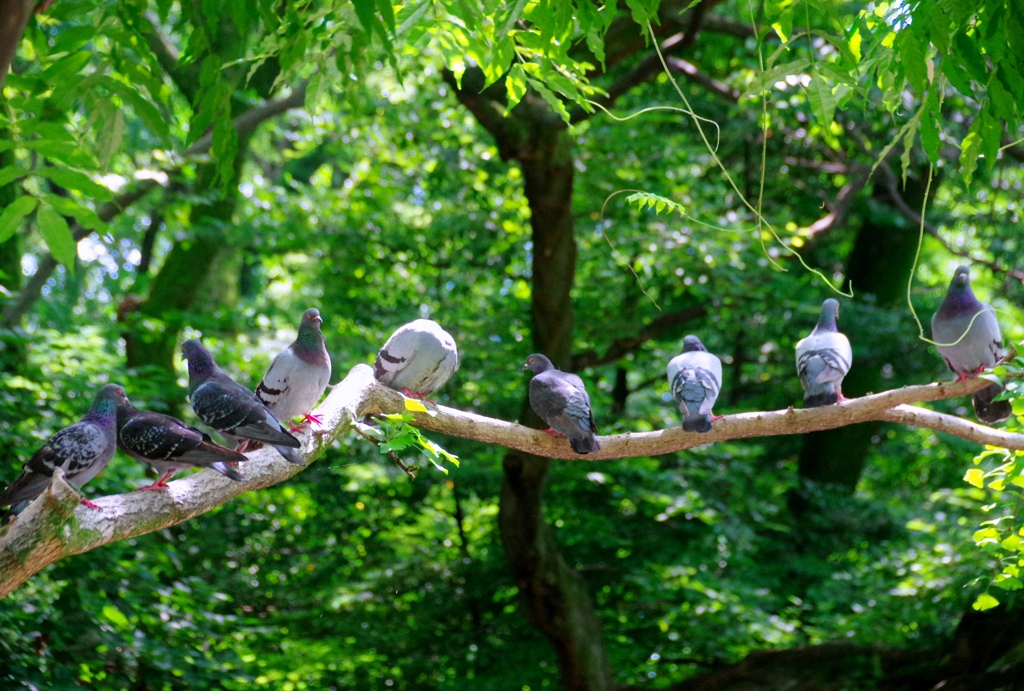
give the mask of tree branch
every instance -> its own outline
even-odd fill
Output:
[[[969,260],[973,263],[982,264],[995,272],[1005,274],[1024,283],[1024,271],[1003,266],[997,262],[973,256],[969,251],[957,249],[951,245],[941,236],[937,227],[924,220],[923,224],[920,214],[907,203],[900,192],[899,185],[899,179],[889,164],[883,161],[879,166],[886,179],[886,189],[891,200],[898,210],[914,224],[923,225],[925,232],[937,240],[952,254]]]
[[[25,28],[33,10],[35,0],[0,0],[0,90],[2,88],[10,67],[12,63]]]
[[[706,307],[702,305],[695,305],[677,311],[661,314],[644,327],[638,334],[614,340],[602,356],[593,351],[585,351],[578,354],[573,357],[571,370],[575,371],[616,361],[640,348],[648,341],[659,338],[665,332],[679,327],[706,314]]]
[[[57,266],[52,254],[47,253],[39,261],[36,271],[19,293],[18,299],[10,303],[0,319],[0,329],[12,329],[30,309],[41,293],[42,289]],[[305,103],[306,83],[293,90],[289,96],[254,107],[234,118],[233,123],[240,138],[251,134],[259,124],[290,109],[300,107]],[[133,186],[99,208],[97,214],[101,221],[107,223],[158,186],[158,182],[152,178],[137,181]],[[207,133],[184,152],[185,157],[203,154],[212,146],[212,135]],[[74,221],[69,225],[76,243],[85,238],[93,231]]]
[[[717,421],[708,434],[685,433],[680,427],[648,433],[628,433],[601,437],[602,451],[582,457],[572,452],[565,440],[516,424],[438,405],[428,413],[414,413],[414,424],[423,429],[502,446],[549,458],[592,461],[662,455],[719,441],[810,432],[873,420],[896,422],[941,431],[973,441],[1014,449],[1024,449],[1024,437],[907,404],[965,396],[990,384],[987,380],[973,379],[963,384],[943,383],[906,387],[847,401],[837,406],[734,414]],[[15,519],[0,537],[0,598],[7,595],[39,570],[65,557],[82,553],[115,541],[132,538],[181,523],[216,508],[243,493],[281,483],[304,469],[286,462],[271,448],[252,453],[241,467],[245,481],[233,482],[209,469],[170,483],[166,493],[136,492],[99,498],[100,511],[77,505],[79,497],[57,473],[47,492]],[[407,413],[404,396],[376,382],[368,365],[353,366],[346,378],[336,386],[318,410],[324,420],[323,426],[300,434],[302,457],[312,463],[357,420],[374,413]],[[75,522],[66,523],[73,513]]]

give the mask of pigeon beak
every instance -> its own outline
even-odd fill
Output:
[[[317,316],[313,317],[313,320],[318,323],[322,323],[324,321],[323,320],[320,316]]]
[[[525,372],[529,369],[529,365],[525,363],[521,370],[521,372]]]

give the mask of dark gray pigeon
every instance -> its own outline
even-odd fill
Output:
[[[115,384],[108,384],[99,391],[86,415],[79,421],[55,433],[27,462],[22,475],[0,495],[0,507],[15,505],[39,496],[47,487],[56,467],[61,467],[68,483],[77,489],[81,488],[101,471],[113,456],[116,449],[116,408],[122,401],[127,402],[123,387]],[[80,502],[91,508],[101,508],[84,497]]]
[[[207,434],[169,415],[135,409],[125,398],[117,407],[118,448],[131,457],[150,464],[161,474],[155,483],[139,489],[162,491],[166,489],[167,483],[176,472],[192,467],[211,468],[235,481],[242,480],[241,474],[227,463],[246,460],[244,455],[215,443]]]
[[[932,318],[932,339],[936,342],[938,351],[948,366],[957,376],[957,381],[962,382],[999,362],[1005,355],[1002,343],[1000,328],[993,309],[975,297],[970,284],[970,273],[968,267],[960,266],[956,269],[943,302]],[[993,400],[1004,388],[994,383],[974,394],[973,403],[977,418],[982,421],[992,423],[1004,420],[1012,414],[1011,402]]]
[[[182,346],[183,357],[188,360],[190,400],[194,411],[202,422],[214,429],[234,439],[259,441],[273,445],[288,462],[298,465],[306,465],[296,450],[301,446],[300,441],[287,432],[281,424],[254,393],[235,381],[218,367],[205,347],[196,339],[188,339]]]
[[[331,361],[326,349],[321,327],[322,319],[318,309],[312,308],[304,312],[296,340],[274,358],[269,369],[255,391],[257,397],[278,419],[289,422],[290,431],[297,431],[301,428],[290,423],[291,419],[298,416],[304,416],[303,422],[322,424],[321,417],[310,413],[326,390],[331,374]]]
[[[684,417],[682,426],[684,431],[706,433],[712,430],[711,419],[720,419],[720,416],[712,416],[711,411],[720,391],[722,378],[722,366],[719,358],[708,352],[699,339],[693,335],[689,335],[684,338],[682,353],[670,361],[667,367],[667,374],[673,395]]]
[[[818,322],[810,335],[799,341],[796,347],[796,364],[801,383],[804,389],[804,404],[806,408],[832,405],[842,400],[846,400],[841,391],[842,380],[849,371],[852,363],[852,351],[848,338],[837,330],[836,321],[839,314],[839,303],[834,299],[829,298],[823,302]]]
[[[551,428],[547,432],[568,437],[572,449],[580,455],[601,450],[596,437],[598,432],[591,408],[590,399],[579,376],[557,370],[546,356],[539,354],[529,356],[523,369],[534,373],[529,390],[529,397],[532,408]]]
[[[459,366],[458,351],[453,337],[432,320],[418,319],[402,326],[390,337],[378,354],[374,366],[375,378],[386,385],[409,396],[423,399],[446,383]]]

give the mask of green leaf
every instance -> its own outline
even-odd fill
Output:
[[[356,10],[357,17],[365,32],[369,35],[373,34],[374,25],[377,23],[375,0],[352,0]]]
[[[55,260],[64,265],[70,273],[74,273],[75,260],[77,256],[77,245],[64,217],[55,211],[49,204],[44,203],[39,206],[37,217],[37,222],[41,233]]]
[[[93,180],[87,175],[78,171],[65,168],[49,167],[35,169],[34,172],[52,181],[56,184],[66,189],[80,192],[89,198],[108,201],[114,197],[109,189]]]
[[[521,65],[516,63],[511,68],[506,78],[506,88],[508,101],[506,109],[506,114],[519,103],[525,94],[527,89],[527,77]]]
[[[960,172],[964,177],[967,184],[970,184],[973,174],[977,167],[977,160],[981,153],[982,139],[976,131],[970,131],[961,143],[960,168]]]
[[[130,627],[130,623],[126,616],[118,609],[110,605],[107,605],[102,608],[102,615],[117,628],[122,629],[127,629]]]
[[[807,88],[808,100],[812,110],[816,118],[822,126],[827,127],[832,123],[837,102],[831,88],[822,75],[816,73],[812,78]]]
[[[996,598],[987,593],[981,593],[971,607],[977,611],[985,611],[993,608],[999,605],[1000,603]]]
[[[102,233],[108,230],[107,224],[98,217],[95,211],[78,203],[77,201],[70,197],[53,194],[47,194],[42,197],[43,201],[53,207],[57,212],[66,217],[73,217],[83,227]]]
[[[911,85],[920,95],[926,91],[929,82],[924,50],[920,42],[908,27],[898,33],[894,48],[906,75]]]
[[[983,488],[984,484],[984,471],[978,468],[972,468],[967,471],[963,479],[968,483],[978,488]]]
[[[553,110],[567,123],[570,121],[570,115],[563,102],[546,86],[541,82],[537,80],[531,79],[530,84],[542,97]]]
[[[17,230],[22,220],[35,209],[38,203],[38,198],[31,196],[25,195],[19,197],[5,207],[2,213],[0,213],[0,242],[4,242],[12,236]]]
[[[109,164],[111,159],[120,147],[125,131],[125,118],[123,110],[117,108],[104,123],[96,142],[97,149],[96,153],[101,167],[106,168]]]
[[[988,79],[988,72],[984,57],[976,39],[972,38],[962,32],[957,34],[954,43],[956,53],[959,57],[961,64],[965,67],[972,78],[981,83],[986,83]]]
[[[0,170],[0,187],[7,185],[15,180],[25,176],[27,171],[16,165],[11,165]]]

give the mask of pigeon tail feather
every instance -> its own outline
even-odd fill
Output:
[[[1012,413],[1012,404],[1008,401],[997,401],[993,400],[1004,388],[994,382],[992,385],[975,393],[973,397],[973,405],[976,416],[980,421],[991,423],[1001,422],[1009,417]]]
[[[684,418],[682,426],[683,430],[687,432],[706,433],[712,430],[710,415],[706,415]]]
[[[601,447],[594,435],[590,435],[586,437],[570,437],[569,440],[571,447],[576,453],[583,454],[599,451]]]
[[[209,467],[234,481],[241,481],[243,478],[238,470],[227,463],[222,461],[218,461],[210,465]]]
[[[287,446],[275,445],[274,447],[282,456],[285,460],[294,465],[303,466],[307,465],[296,450]]]
[[[837,404],[838,400],[838,395],[834,388],[820,393],[810,394],[805,394],[804,401],[804,408],[818,407]]]
[[[41,494],[47,488],[52,476],[34,472],[26,472],[11,484],[0,496],[0,506],[12,506],[21,502],[33,499]]]

